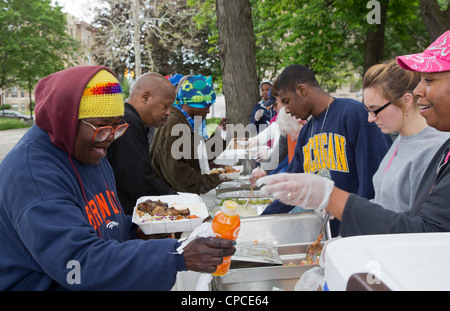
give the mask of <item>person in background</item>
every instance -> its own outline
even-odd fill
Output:
[[[395,60],[387,63],[375,65],[368,69],[363,79],[363,93],[364,103],[368,111],[369,122],[374,122],[380,128],[383,133],[389,134],[399,132],[398,136],[382,161],[379,168],[373,178],[375,194],[373,202],[400,212],[410,211],[422,176],[429,163],[429,154],[434,154],[446,140],[450,137],[449,133],[441,132],[427,125],[425,118],[420,114],[420,110],[417,104],[417,97],[412,94],[420,79],[420,72],[404,70]]]
[[[295,173],[308,173],[320,175],[334,181],[336,185],[370,199],[374,196],[372,177],[392,143],[392,139],[388,134],[383,134],[377,126],[367,121],[367,112],[363,104],[355,100],[344,98],[335,98],[322,89],[311,70],[303,65],[292,65],[285,68],[279,78],[277,88],[280,98],[285,105],[286,112],[302,120],[310,119],[303,127],[297,140],[294,156],[286,172]],[[263,214],[288,213],[295,207],[276,200],[264,210]],[[333,237],[339,233],[339,222],[335,218],[329,222]]]
[[[261,131],[255,136],[248,138],[248,147],[251,148],[259,146],[263,146],[265,145],[270,148],[275,148],[273,147],[277,145],[280,138],[280,133],[278,124],[276,121],[279,109],[278,107],[282,106],[277,103],[276,96],[272,95],[272,91],[273,87],[269,92],[268,98],[265,103],[273,107],[274,115],[265,129]]]
[[[170,290],[175,283],[177,272],[188,269],[200,272],[213,273],[225,256],[231,256],[235,251],[231,241],[218,238],[197,238],[185,246],[182,253],[176,252],[182,242],[172,239],[143,240],[147,238],[139,228],[131,222],[131,216],[125,214],[118,199],[113,171],[105,156],[112,142],[124,134],[129,125],[123,121],[124,101],[120,84],[110,70],[102,66],[78,66],[59,71],[40,80],[35,89],[36,107],[35,111],[36,123],[28,130],[0,164],[0,286],[1,290]]]
[[[150,127],[158,128],[164,125],[167,121],[169,110],[175,99],[175,90],[172,84],[164,77],[157,73],[146,73],[138,78],[134,84],[129,97],[125,102],[125,114],[123,119],[129,124],[126,134],[119,140],[112,143],[108,151],[107,157],[114,171],[119,199],[126,214],[131,215],[138,199],[143,196],[155,196],[173,194],[177,193],[156,176],[151,165],[151,160],[149,154],[148,131]]]
[[[261,190],[267,193],[276,193],[276,197],[286,204],[300,205],[306,208],[315,210],[319,213],[328,212],[341,221],[340,236],[345,237],[359,235],[432,232],[450,232],[450,210],[448,202],[450,201],[450,165],[450,138],[438,150],[434,155],[425,156],[432,157],[427,168],[424,173],[412,205],[409,211],[403,212],[394,212],[395,208],[380,205],[372,202],[356,194],[346,191],[334,184],[332,180],[311,174],[282,174],[264,177],[256,182],[265,185]],[[421,76],[420,82],[413,91],[413,95],[418,98],[417,102],[421,115],[425,118],[428,125],[440,131],[450,132],[450,52],[450,30],[444,33],[438,38],[422,53],[406,55],[397,57],[398,64],[406,70],[420,72]]]
[[[177,87],[180,81],[183,77],[183,75],[177,73],[167,79],[172,83],[172,84],[175,88]]]
[[[254,105],[251,114],[250,124],[254,124],[256,128],[256,132],[251,134],[257,134],[268,126],[275,113],[272,105],[267,105],[271,103],[268,102],[269,96],[269,92],[273,84],[271,81],[261,81],[259,89],[260,87],[261,97],[262,97],[261,101]]]
[[[222,119],[216,131],[211,137],[207,137],[202,124],[208,113],[211,105],[215,102],[216,97],[213,87],[211,78],[199,75],[193,75],[181,80],[177,96],[178,104],[171,107],[169,116],[165,126],[157,130],[151,147],[150,154],[152,165],[157,175],[165,181],[175,191],[201,194],[210,191],[224,181],[220,174],[211,173],[210,164],[215,158],[215,150],[224,150],[226,146],[226,119]]]

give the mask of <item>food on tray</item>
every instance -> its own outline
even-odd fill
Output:
[[[257,198],[255,199],[251,199],[249,204],[254,205],[256,205],[269,204],[273,202],[273,199],[267,198]]]
[[[138,204],[136,212],[141,217],[143,222],[147,221],[160,220],[172,220],[187,219],[191,219],[190,211],[189,208],[182,209],[178,209],[174,207],[169,207],[169,204],[165,203],[160,200],[154,201],[149,199],[142,202]]]
[[[224,166],[224,169],[225,173],[229,173],[240,172],[239,170],[235,169],[231,166],[226,166],[228,165]]]
[[[262,205],[269,204],[273,202],[273,199],[269,198],[256,198],[250,200],[249,205]],[[244,199],[228,198],[224,198],[220,200],[219,206],[222,206],[223,202],[227,200],[233,200],[240,205],[246,205],[248,199]]]
[[[226,174],[231,173],[235,173],[240,172],[239,170],[235,169],[231,166],[225,165],[224,167],[220,168],[215,168],[210,171],[211,174],[220,174],[222,173]]]
[[[319,257],[318,259],[314,261],[315,260],[309,260],[305,259],[301,260],[300,264],[295,263],[291,261],[289,263],[285,264],[283,264],[283,267],[292,267],[306,265],[318,265],[319,263]]]
[[[319,263],[319,258],[315,259],[317,260],[309,260],[305,259],[301,261],[300,265],[318,265]]]
[[[228,198],[227,198],[225,198],[220,200],[219,206],[222,206],[224,202],[230,200],[234,201],[239,205],[243,205],[247,203],[247,200],[245,199]]]

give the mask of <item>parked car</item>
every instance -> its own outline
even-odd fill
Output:
[[[30,115],[26,115],[17,111],[11,110],[0,110],[0,118],[4,117],[7,118],[13,118],[18,119],[22,121],[30,120],[33,119]]]

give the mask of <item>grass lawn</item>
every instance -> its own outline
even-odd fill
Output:
[[[5,130],[19,128],[24,128],[31,127],[32,123],[24,122],[20,120],[16,119],[2,118],[0,116],[0,130]]]

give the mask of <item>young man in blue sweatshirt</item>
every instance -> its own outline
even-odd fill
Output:
[[[285,106],[286,111],[297,118],[304,120],[311,116],[310,120],[303,126],[298,138],[293,159],[287,170],[290,173],[311,173],[326,177],[334,181],[336,185],[347,191],[359,194],[363,197],[370,199],[375,195],[372,180],[373,175],[377,170],[381,161],[392,144],[392,139],[389,135],[383,134],[375,124],[368,122],[367,112],[361,102],[346,98],[335,98],[322,89],[310,69],[301,65],[291,65],[286,68],[279,77],[277,89],[280,97]],[[295,207],[279,201],[275,201],[264,210],[263,214],[288,213]],[[339,233],[339,220],[332,220],[330,224],[333,237]]]
[[[345,190],[343,186],[339,186],[328,179],[309,174],[282,174],[265,177],[258,180],[258,184],[266,184],[261,191],[276,194],[277,198],[287,204],[298,204],[310,209],[314,209],[318,212],[325,210],[341,221],[340,236],[345,237],[359,235],[405,233],[436,232],[450,232],[450,210],[449,206],[450,196],[450,138],[439,149],[435,154],[428,155],[427,160],[429,164],[419,184],[415,198],[410,210],[403,212],[396,212],[392,206],[382,206],[354,193]],[[437,38],[423,53],[406,55],[397,57],[398,64],[406,70],[416,71],[421,73],[421,80],[412,93],[418,98],[417,104],[428,125],[442,132],[450,132],[450,29]]]
[[[40,80],[36,88],[36,124],[29,130],[4,159],[0,165],[0,290],[170,290],[175,282],[177,271],[188,270],[213,273],[223,257],[235,253],[232,241],[215,238],[198,238],[186,245],[182,254],[175,252],[181,242],[173,239],[149,240],[131,221],[131,216],[125,215],[118,200],[114,174],[106,158],[107,149],[112,142],[124,133],[128,125],[123,122],[124,104],[121,88],[116,78],[105,66],[79,66],[60,71]]]

